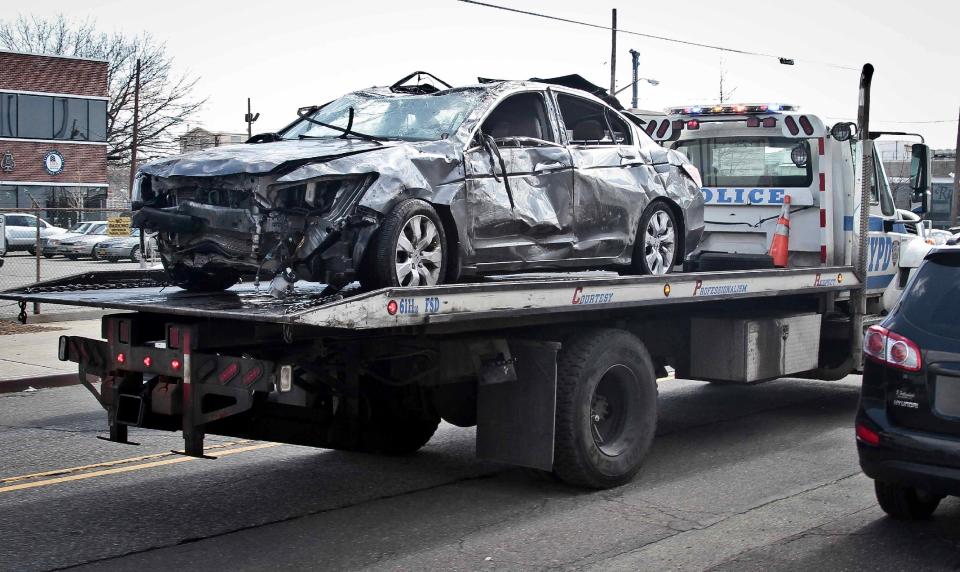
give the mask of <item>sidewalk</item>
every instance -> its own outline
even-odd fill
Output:
[[[78,373],[76,364],[69,362],[60,362],[58,358],[58,340],[61,335],[78,335],[100,339],[100,323],[99,319],[41,324],[28,324],[24,326],[17,323],[3,322],[0,332],[17,332],[0,335],[0,386],[7,382],[32,378]]]

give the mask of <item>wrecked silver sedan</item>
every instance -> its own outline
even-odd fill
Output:
[[[443,284],[483,274],[551,269],[558,270],[613,268],[632,273],[666,274],[697,246],[703,229],[703,205],[698,172],[681,154],[660,147],[612,106],[587,92],[544,81],[491,81],[470,86],[440,89],[426,83],[359,90],[322,106],[300,109],[299,119],[276,134],[257,135],[246,144],[214,148],[153,162],[140,168],[135,187],[135,225],[157,232],[160,257],[173,282],[189,290],[208,291],[228,288],[244,276],[273,279],[282,291],[298,279],[325,283],[334,291],[357,279],[366,288]]]

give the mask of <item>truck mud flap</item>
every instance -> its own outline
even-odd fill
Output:
[[[553,465],[556,395],[557,359],[561,344],[554,342],[526,341],[510,340],[508,355],[501,352],[487,360],[478,390],[478,421],[476,451],[478,458],[549,471]],[[493,374],[498,365],[504,375]]]

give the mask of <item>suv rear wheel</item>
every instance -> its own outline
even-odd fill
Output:
[[[875,491],[876,497],[882,509],[893,518],[905,520],[915,520],[928,518],[935,510],[939,504],[942,497],[934,496],[914,488],[879,481],[875,481]]]

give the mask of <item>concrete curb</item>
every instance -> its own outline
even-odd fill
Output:
[[[23,378],[8,380],[0,380],[0,394],[10,393],[23,391],[31,387],[38,389],[60,387],[80,384],[78,373],[71,373],[69,374],[61,374]]]

